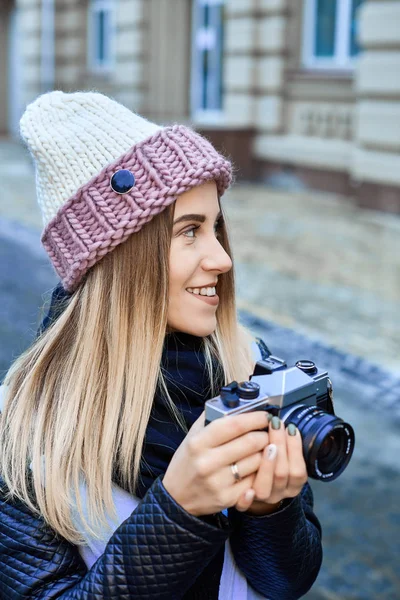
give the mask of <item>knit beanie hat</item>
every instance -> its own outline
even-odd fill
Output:
[[[132,112],[111,98],[95,92],[65,93],[61,91],[54,91],[40,96],[28,106],[20,121],[20,133],[35,161],[37,197],[44,223],[42,242],[66,290],[74,291],[87,271],[103,257],[177,199],[180,194],[207,181],[215,180],[220,197],[229,186],[232,178],[231,164],[220,155],[206,139],[183,125],[159,126]]]

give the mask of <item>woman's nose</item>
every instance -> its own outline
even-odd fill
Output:
[[[228,254],[217,239],[215,243],[207,254],[204,258],[202,262],[202,266],[204,270],[216,270],[222,273],[228,272],[232,267],[232,261]]]

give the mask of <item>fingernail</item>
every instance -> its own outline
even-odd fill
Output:
[[[271,413],[266,413],[267,415],[268,423],[272,420],[273,416]]]
[[[274,416],[272,419],[271,424],[273,429],[278,430],[279,430],[281,425],[281,421],[278,416]]]
[[[251,489],[245,493],[245,498],[246,502],[249,502],[253,500],[255,495],[255,491]]]
[[[271,461],[274,460],[275,457],[277,453],[277,446],[274,444],[270,444],[267,448],[267,460]]]
[[[288,434],[291,436],[295,436],[297,431],[297,427],[292,423],[289,423],[288,428],[287,426]]]

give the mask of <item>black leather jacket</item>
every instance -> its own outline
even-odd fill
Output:
[[[230,508],[227,517],[221,512],[212,519],[194,517],[177,504],[164,488],[161,475],[155,481],[131,516],[114,532],[103,554],[89,571],[76,547],[57,535],[43,520],[35,516],[21,503],[6,502],[0,493],[0,598],[6,600],[38,599],[91,600],[109,599],[142,600],[177,600],[181,598],[229,537],[232,550],[236,563],[252,587],[269,600],[290,600],[299,598],[307,592],[318,574],[322,558],[319,523],[312,510],[313,502],[311,489],[307,483],[299,496],[286,502],[280,511],[259,518]]]

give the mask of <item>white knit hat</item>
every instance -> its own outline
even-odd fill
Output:
[[[183,125],[159,126],[132,112],[114,100],[97,92],[82,92],[68,93],[53,91],[39,97],[28,106],[20,122],[21,135],[33,157],[36,164],[37,195],[45,227],[42,237],[42,242],[66,290],[73,291],[81,281],[88,269],[177,199],[180,194],[207,181],[215,180],[219,196],[228,188],[232,178],[231,164],[203,137]]]
[[[79,92],[68,94],[61,91],[54,91],[38,97],[26,110],[20,121],[20,132],[36,162],[36,178],[37,198],[42,214],[45,227],[56,214],[58,210],[75,192],[108,164],[112,162],[137,143],[148,138],[161,128],[106,96],[95,92]]]

